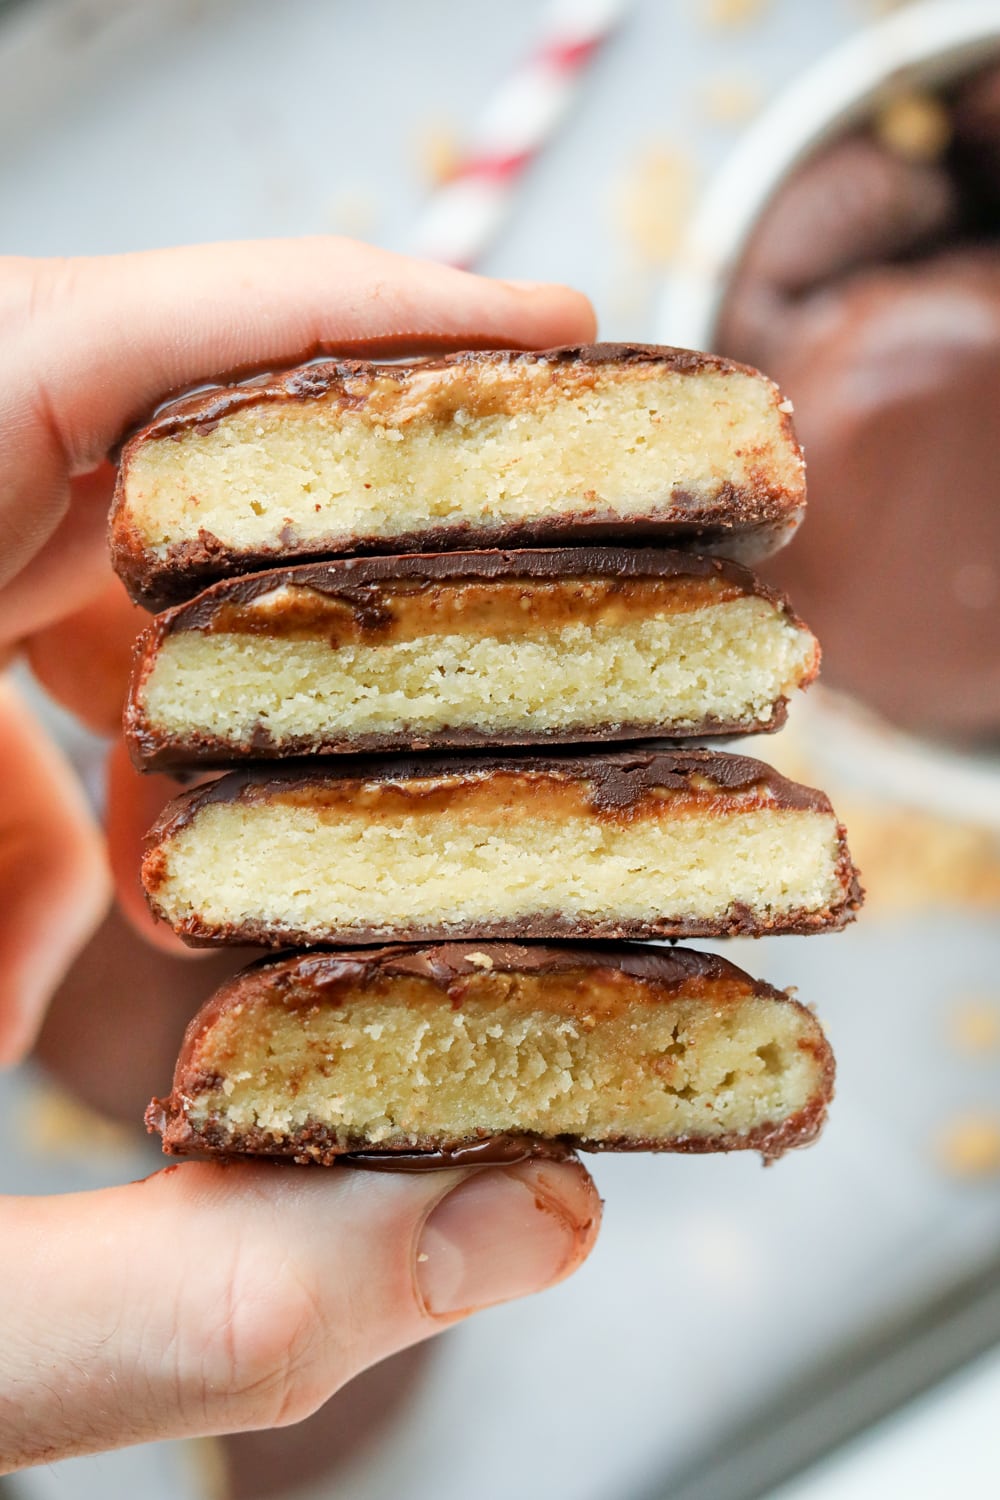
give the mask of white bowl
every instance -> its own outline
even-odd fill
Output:
[[[747,131],[706,190],[684,238],[662,298],[658,323],[658,341],[693,348],[712,348],[718,315],[729,281],[765,205],[789,172],[821,143],[869,113],[876,98],[890,80],[932,86],[962,75],[1000,53],[1000,5],[994,0],[924,0],[862,30],[829,53],[792,83]]]
[[[662,296],[657,333],[660,342],[692,348],[713,349],[720,310],[734,270],[766,204],[791,170],[825,141],[868,115],[888,82],[931,87],[948,82],[1000,55],[1000,4],[995,0],[922,0],[861,31],[811,67],[790,85],[745,133],[704,194],[686,234]],[[839,696],[815,690],[794,711],[817,765],[839,784],[853,783],[874,798],[912,805],[1000,831],[1000,758],[944,749],[902,733]]]

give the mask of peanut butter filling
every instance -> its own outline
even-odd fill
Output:
[[[357,600],[327,595],[313,589],[294,585],[282,587],[246,603],[224,603],[199,629],[208,634],[247,634],[300,640],[322,638],[334,649],[346,645],[388,644],[436,635],[489,636],[500,640],[556,630],[571,624],[587,627],[626,625],[638,619],[685,613],[741,597],[743,592],[734,582],[719,576],[705,578],[522,580],[479,582],[419,583],[401,582],[361,589]]]
[[[298,982],[280,991],[280,1004],[306,1018],[328,1006],[337,1008],[386,1003],[429,1014],[443,1006],[458,1010],[468,1005],[501,1006],[519,1014],[540,1012],[573,1019],[588,1028],[626,1014],[635,1003],[679,998],[711,1006],[717,1012],[745,1001],[753,990],[745,980],[700,976],[691,977],[680,986],[668,986],[608,967],[541,973],[497,972],[487,953],[481,954],[482,970],[451,979],[446,990],[429,978],[378,973],[361,982],[348,981],[318,990],[314,984]],[[223,1010],[215,1024],[217,1037],[228,1032],[233,1047],[238,1049],[244,1021],[226,1024],[227,1011]],[[259,1013],[256,1003],[250,1011],[251,1022]],[[701,1013],[694,1005],[691,1014],[696,1020]]]
[[[706,777],[692,774],[681,787],[652,786],[626,805],[603,802],[591,782],[575,777],[491,768],[478,775],[363,782],[339,779],[288,788],[266,788],[257,795],[268,806],[304,810],[319,825],[340,823],[346,816],[362,818],[366,824],[408,823],[414,816],[423,819],[446,818],[450,824],[492,829],[589,818],[608,823],[631,824],[642,820],[679,819],[689,816],[734,817],[775,806],[774,794],[766,782],[745,788],[722,788]]]
[[[515,363],[483,363],[417,366],[408,370],[403,378],[384,372],[365,372],[346,376],[309,405],[347,414],[371,426],[460,423],[488,417],[512,418],[524,412],[536,412],[561,401],[580,401],[603,387],[649,382],[648,365],[596,366],[581,362],[556,365],[525,360]]]

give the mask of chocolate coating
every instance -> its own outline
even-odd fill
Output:
[[[166,638],[178,632],[224,628],[225,616],[284,586],[296,586],[342,603],[352,611],[360,629],[377,638],[386,614],[380,603],[380,588],[398,581],[424,586],[438,583],[610,579],[622,584],[649,579],[687,579],[719,584],[735,596],[756,596],[771,602],[795,627],[804,628],[787,600],[738,563],[667,549],[583,547],[574,549],[506,550],[353,558],[298,565],[221,581],[189,602],[162,613],[136,642],[131,688],[124,718],[126,737],[133,760],[143,770],[171,769],[192,764],[225,766],[243,758],[285,758],[305,753],[342,755],[404,749],[484,748],[542,744],[561,744],[771,732],[781,727],[787,717],[787,699],[777,699],[769,721],[708,719],[683,727],[641,721],[540,734],[459,727],[422,733],[407,744],[400,733],[339,737],[332,725],[320,745],[313,741],[275,743],[263,722],[255,730],[245,750],[205,732],[179,739],[161,733],[146,717],[140,700],[142,687]]]
[[[531,1134],[492,1134],[435,1144],[419,1149],[375,1149],[361,1141],[347,1149],[327,1127],[312,1125],[301,1127],[277,1145],[270,1135],[255,1128],[237,1132],[208,1127],[196,1130],[167,1121],[161,1101],[153,1101],[146,1113],[147,1130],[162,1134],[165,1155],[202,1154],[228,1160],[248,1155],[283,1159],[304,1166],[346,1166],[379,1170],[422,1171],[512,1165],[528,1159],[566,1160],[579,1152],[642,1152],[676,1154],[715,1154],[741,1150],[757,1151],[767,1161],[776,1160],[790,1150],[811,1144],[821,1132],[832,1093],[832,1059],[828,1093],[821,1090],[809,1104],[780,1123],[767,1124],[745,1133],[676,1136],[668,1140],[623,1137],[593,1140],[575,1136],[549,1138]]]
[[[370,610],[375,626],[379,620],[376,586],[404,580],[418,584],[445,582],[606,578],[623,581],[685,578],[722,581],[741,594],[763,596],[800,624],[786,599],[743,566],[731,561],[665,548],[631,548],[602,546],[565,549],[486,549],[468,552],[422,553],[335,559],[287,567],[218,582],[191,600],[159,615],[147,635],[165,636],[178,629],[203,629],[212,625],[223,607],[247,604],[283,586],[299,586],[348,603],[363,617]]]
[[[308,1124],[279,1141],[256,1127],[236,1133],[217,1123],[194,1128],[185,1115],[185,1100],[205,1086],[196,1064],[200,1040],[221,1015],[253,1004],[254,991],[263,981],[280,993],[283,1003],[299,1006],[336,1003],[336,990],[376,980],[381,975],[413,976],[433,983],[452,1004],[461,1004],[465,978],[484,971],[535,976],[583,971],[622,973],[647,983],[666,999],[688,990],[713,1006],[732,1002],[735,995],[760,997],[804,1011],[802,1004],[718,956],[685,949],[614,943],[547,945],[508,943],[449,942],[426,947],[398,943],[375,949],[319,950],[259,960],[222,986],[189,1025],[177,1063],[171,1096],[152,1101],[145,1115],[148,1130],[161,1133],[166,1154],[201,1152],[224,1157],[249,1154],[288,1158],[306,1164],[341,1164],[385,1170],[429,1170],[471,1166],[509,1165],[530,1158],[563,1159],[577,1151],[662,1151],[694,1153],[751,1149],[770,1159],[813,1140],[822,1127],[836,1078],[833,1054],[821,1035],[814,1046],[821,1065],[821,1085],[806,1107],[782,1122],[767,1123],[746,1134],[680,1136],[668,1141],[624,1137],[600,1141],[577,1137],[551,1138],[529,1133],[493,1134],[429,1143],[423,1148],[374,1147],[362,1140],[346,1144],[324,1125]]]
[[[421,946],[403,942],[368,948],[312,949],[307,952],[260,957],[222,987],[198,1014],[202,1024],[187,1034],[179,1065],[187,1063],[196,1038],[218,1015],[240,1003],[243,981],[265,979],[283,991],[312,990],[327,1003],[339,987],[372,982],[382,975],[419,978],[431,982],[448,995],[467,977],[485,971],[536,976],[590,970],[612,970],[675,991],[696,982],[743,984],[762,997],[777,998],[781,993],[763,981],[756,981],[724,957],[678,947],[604,942],[553,945],[506,942],[451,941]]]
[[[513,1165],[529,1159],[565,1160],[575,1155],[574,1148],[559,1141],[548,1141],[534,1135],[490,1135],[465,1143],[433,1150],[380,1152],[369,1150],[342,1154],[337,1158],[338,1164],[372,1170],[407,1171],[452,1170],[459,1168]]]
[[[296,402],[330,396],[351,404],[350,381],[371,374],[400,381],[419,369],[522,363],[577,364],[587,366],[659,364],[680,373],[757,371],[719,356],[655,345],[609,343],[560,347],[543,351],[467,350],[414,364],[327,360],[276,373],[263,374],[235,386],[208,388],[169,402],[123,444],[110,522],[112,563],[134,599],[152,610],[175,604],[221,576],[273,567],[292,556],[299,562],[346,553],[394,553],[631,541],[710,551],[751,563],[785,545],[801,520],[805,503],[804,479],[793,489],[774,483],[763,473],[741,486],[723,483],[710,503],[679,488],[671,494],[676,516],[638,516],[626,522],[612,514],[558,515],[542,520],[472,525],[457,523],[389,537],[350,538],[331,532],[326,541],[304,549],[286,538],[283,546],[235,554],[209,532],[171,546],[163,559],[153,557],[128,518],[124,491],[132,455],[140,444],[193,431],[208,432],[227,416],[265,401]],[[794,452],[801,454],[788,415],[782,410],[782,425]]]
[[[147,843],[158,844],[187,824],[200,808],[211,804],[266,800],[269,795],[359,782],[374,783],[440,782],[488,777],[495,772],[535,774],[590,784],[590,801],[596,812],[628,812],[659,787],[685,791],[692,776],[708,778],[722,792],[762,788],[779,808],[832,813],[831,803],[823,792],[789,780],[763,762],[745,756],[703,749],[646,748],[634,750],[573,755],[538,752],[530,755],[501,753],[471,757],[440,756],[384,758],[346,757],[335,762],[303,762],[281,767],[246,767],[194,788],[171,801],[150,832]]]

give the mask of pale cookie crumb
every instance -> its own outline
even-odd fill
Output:
[[[430,186],[439,186],[449,181],[455,176],[462,159],[462,153],[459,132],[452,122],[441,119],[429,119],[418,126],[414,135],[414,142],[417,168],[423,181]]]
[[[987,1053],[997,1051],[1000,1046],[1000,1002],[978,997],[969,997],[958,1003],[950,1014],[948,1028],[950,1041],[955,1048],[966,1053]]]
[[[243,559],[331,552],[423,534],[471,537],[580,518],[590,526],[596,513],[616,523],[634,518],[672,525],[716,514],[723,497],[731,494],[741,533],[776,514],[792,516],[802,502],[803,463],[769,382],[745,368],[708,363],[686,366],[676,357],[597,362],[585,352],[564,362],[486,354],[471,361],[408,367],[391,380],[375,366],[359,366],[348,400],[336,379],[314,395],[292,400],[282,384],[248,408],[235,407],[207,426],[186,420],[183,430],[167,437],[155,426],[130,442],[123,457],[124,477],[114,524],[116,543],[132,568],[173,571],[178,547],[204,548],[204,532],[213,535],[213,567],[222,571]],[[648,253],[666,250],[651,226]]]
[[[319,747],[332,732],[355,740],[367,734],[431,735],[470,727],[496,732],[550,733],[651,722],[682,731],[707,719],[736,724],[771,723],[777,702],[810,677],[817,650],[811,636],[760,598],[743,598],[658,617],[653,606],[636,606],[615,622],[572,622],[554,629],[538,621],[513,638],[462,631],[460,618],[453,633],[334,650],[317,626],[311,638],[179,630],[163,643],[136,696],[138,710],[155,732],[182,742],[187,736],[212,735],[246,754],[256,726],[263,725],[275,747],[298,742],[302,751]],[[251,611],[266,629],[266,611]]]
[[[450,935],[528,921],[620,928],[622,924],[728,924],[733,909],[745,909],[768,927],[815,917],[821,923],[845,901],[838,826],[833,812],[762,807],[745,811],[736,799],[719,798],[726,811],[704,810],[673,816],[668,800],[656,814],[627,820],[605,819],[563,804],[549,814],[511,815],[524,789],[537,784],[515,778],[456,789],[438,809],[379,817],[392,790],[346,802],[334,818],[323,813],[323,790],[290,803],[268,795],[254,802],[206,803],[147,855],[146,880],[155,884],[156,910],[174,925],[196,924],[199,934],[266,931],[270,941],[314,942],[365,931],[365,941],[411,929]]]
[[[100,1155],[116,1156],[135,1148],[137,1137],[136,1132],[100,1114],[57,1087],[42,1082],[33,1087],[19,1114],[18,1132],[27,1150],[36,1157],[93,1158]]]
[[[788,724],[768,741],[767,761],[783,775],[810,785],[824,785],[851,834],[851,850],[863,876],[868,906],[882,913],[940,908],[995,912],[1000,910],[1000,839],[994,831],[908,807],[892,807],[864,796],[838,779],[816,747],[817,726],[805,727],[793,714]]]
[[[939,1163],[949,1175],[962,1178],[992,1177],[1000,1173],[1000,1118],[993,1115],[969,1115],[954,1120],[940,1132],[936,1153]]]
[[[646,146],[631,162],[617,184],[614,196],[614,219],[634,256],[640,261],[654,266],[668,263],[677,246],[693,202],[695,187],[695,172],[691,157],[671,144],[655,143]]]
[[[897,155],[911,161],[932,162],[941,158],[948,146],[951,138],[951,126],[948,114],[941,101],[930,95],[911,93],[900,93],[889,99],[878,112],[875,119],[875,133],[880,142]]]
[[[326,215],[329,226],[336,232],[354,238],[370,238],[377,232],[380,216],[378,202],[371,193],[360,187],[347,187],[331,196],[326,205]]]
[[[214,1437],[200,1437],[187,1440],[180,1445],[184,1468],[191,1484],[193,1493],[201,1500],[230,1500],[232,1494],[224,1448],[221,1439]]]
[[[702,9],[703,20],[710,26],[719,28],[745,26],[758,21],[771,4],[771,0],[703,0]]]
[[[317,1037],[305,1036],[295,1006],[264,990],[253,1023],[232,1022],[223,1009],[199,1035],[197,1068],[200,1078],[223,1078],[235,1058],[252,1077],[226,1099],[214,1083],[184,1103],[184,1114],[197,1130],[209,1122],[223,1132],[262,1131],[277,1141],[320,1126],[343,1141],[409,1143],[517,1131],[549,1137],[667,1142],[694,1134],[724,1140],[793,1118],[823,1097],[826,1059],[815,1020],[777,996],[733,993],[731,980],[719,1016],[709,1013],[703,993],[679,996],[624,975],[554,977],[495,973],[470,976],[459,1009],[423,978],[384,979],[373,996],[362,986],[314,1006]],[[575,1026],[571,1006],[599,1021],[592,1030]],[[344,1109],[330,1109],[331,1082],[346,1101]],[[319,1060],[329,1050],[338,1055],[332,1071]]]
[[[737,125],[745,122],[758,112],[761,104],[761,89],[753,80],[730,75],[718,75],[704,81],[701,90],[701,107],[704,114],[712,123],[720,125]]]

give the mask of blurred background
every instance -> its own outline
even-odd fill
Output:
[[[504,6],[434,0],[0,0],[0,223],[5,254],[91,254],[214,239],[338,232],[510,277],[571,281],[594,299],[605,339],[692,343],[764,366],[792,396],[810,464],[810,522],[773,572],[825,644],[824,687],[792,706],[790,726],[755,752],[832,794],[870,893],[859,925],[837,937],[729,943],[734,960],[817,1007],[839,1056],[838,1097],[821,1143],[765,1172],[754,1158],[598,1158],[592,1166],[608,1208],[598,1251],[574,1281],[532,1302],[496,1310],[361,1378],[306,1424],[280,1433],[134,1449],[0,1479],[0,1496],[465,1500],[849,1500],[1000,1495],[1000,435],[1000,3],[851,0],[506,0]],[[32,1063],[0,1080],[0,1190],[40,1194],[130,1180],[161,1160],[138,1126],[149,1095],[165,1090],[183,1024],[236,959],[185,960],[151,948],[116,909],[62,987]],[[53,707],[24,667],[18,682],[76,762],[97,807],[148,796],[151,821],[165,788],[134,786],[120,763],[108,800],[108,743]]]

